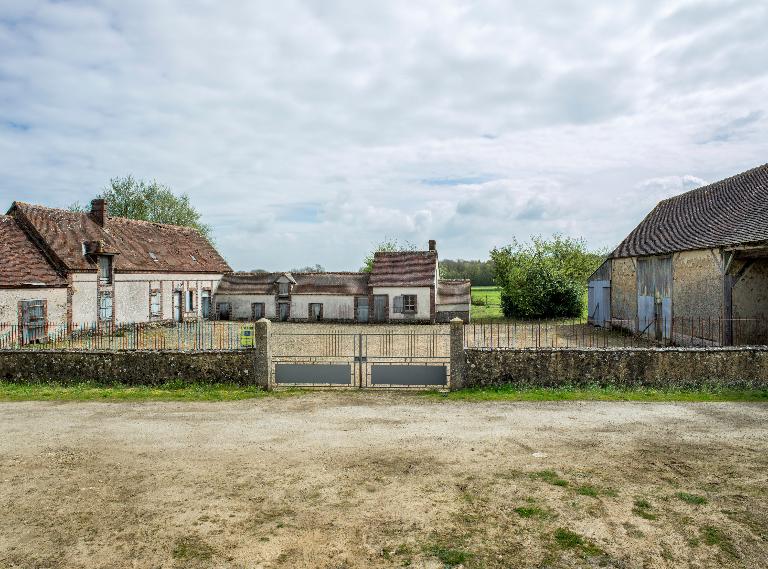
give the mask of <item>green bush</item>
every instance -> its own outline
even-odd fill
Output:
[[[585,241],[555,235],[549,241],[536,236],[530,245],[522,244],[515,241],[507,247],[492,250],[491,254],[496,282],[501,289],[501,299],[502,311],[506,317],[523,318],[579,317],[582,313],[587,277],[601,264],[601,253],[587,251]]]

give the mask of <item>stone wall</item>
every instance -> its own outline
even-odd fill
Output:
[[[463,380],[463,387],[498,386],[508,384],[529,387],[590,386],[673,388],[768,388],[768,348],[644,348],[610,349],[541,349],[537,350],[465,349],[466,362]]]
[[[253,385],[268,386],[268,360],[263,350],[250,350],[190,352],[154,351],[135,351],[95,352],[68,350],[0,350],[0,380],[16,383],[52,383],[73,384],[86,381],[102,385],[119,384],[152,386],[172,381],[181,381],[185,383],[235,383],[241,385]]]

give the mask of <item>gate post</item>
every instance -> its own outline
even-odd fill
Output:
[[[453,318],[450,322],[450,390],[457,390],[464,387],[465,364],[464,343],[464,323],[462,319],[458,318]]]
[[[270,391],[273,386],[273,380],[271,372],[272,367],[271,348],[271,322],[264,317],[254,323],[254,341],[252,353],[254,376],[254,383]]]

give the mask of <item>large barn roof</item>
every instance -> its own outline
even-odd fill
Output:
[[[676,251],[732,246],[768,241],[768,163],[731,177],[665,200],[659,203],[610,255],[615,258],[672,253]]]
[[[144,272],[224,273],[232,270],[216,250],[199,232],[191,228],[109,216],[102,227],[90,214],[15,202],[9,212],[35,234],[54,260],[64,269],[73,271],[94,270],[93,262],[83,252],[84,243],[100,242],[102,249],[116,254],[114,263],[115,271]]]

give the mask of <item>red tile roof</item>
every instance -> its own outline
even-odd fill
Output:
[[[147,272],[224,273],[232,270],[216,250],[205,238],[192,228],[113,217],[108,218],[105,227],[101,227],[89,214],[15,202],[9,212],[35,234],[63,269],[77,271],[94,269],[94,262],[83,254],[83,242],[103,242],[104,250],[116,252],[114,267],[116,272]]]
[[[437,264],[437,251],[407,251],[405,252],[375,252],[370,281],[370,286],[431,286],[435,284],[435,280]]]
[[[11,216],[3,215],[0,218],[0,272],[0,287],[9,288],[36,286],[61,287],[67,286],[67,281],[58,273],[26,235]]]

